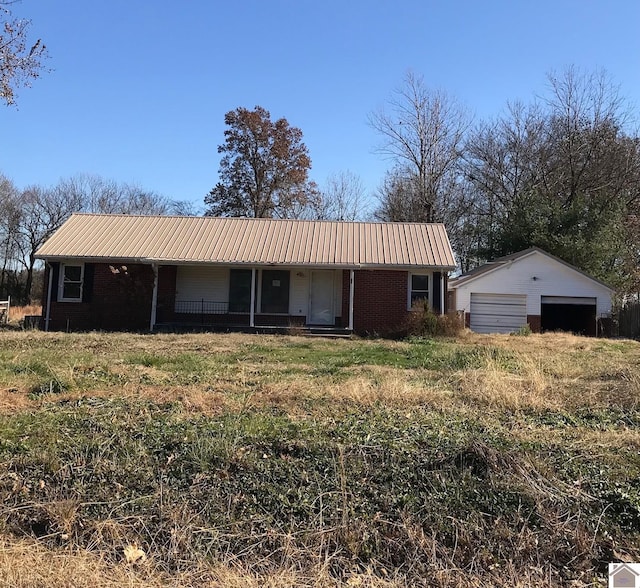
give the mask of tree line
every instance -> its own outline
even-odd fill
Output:
[[[369,123],[381,139],[376,151],[392,162],[375,194],[377,205],[369,209],[359,177],[349,171],[332,175],[323,191],[308,177],[311,161],[299,128],[291,127],[285,118],[272,122],[268,111],[258,106],[252,111],[241,107],[226,114],[225,142],[218,147],[221,158],[218,182],[204,200],[209,215],[334,219],[338,220],[373,219],[384,221],[444,222],[463,272],[490,260],[537,245],[618,289],[621,294],[640,292],[640,138],[634,126],[633,111],[605,72],[587,73],[570,68],[548,76],[547,94],[526,103],[509,103],[503,114],[493,120],[474,122],[464,106],[445,92],[428,88],[422,77],[409,73],[383,108],[369,115]]]
[[[0,282],[0,300],[9,296],[17,303],[26,303],[38,300],[42,291],[41,284],[36,284],[41,272],[37,270],[36,251],[62,224],[74,212],[129,214],[190,214],[194,212],[190,203],[173,201],[163,196],[131,184],[121,183],[94,175],[81,174],[61,181],[53,187],[31,186],[20,191],[6,176],[0,175]]]
[[[357,220],[444,222],[463,272],[495,258],[537,245],[616,288],[622,294],[640,293],[640,140],[632,108],[605,72],[589,73],[570,68],[548,75],[547,93],[528,102],[513,102],[495,119],[476,122],[456,99],[445,92],[428,87],[421,76],[410,73],[381,109],[369,115],[369,123],[381,138],[376,150],[391,162],[376,193],[377,206],[371,208],[360,179],[348,170],[331,175],[322,189],[308,177],[312,162],[300,130],[283,118],[272,121],[269,112],[258,105],[252,110],[241,107],[227,113],[217,184],[205,197],[206,215]],[[47,190],[37,186],[18,191],[7,178],[0,177],[0,245],[3,249],[0,296],[11,294],[24,302],[32,296],[36,250],[73,211],[155,214],[198,212],[188,203],[177,203],[138,188],[88,176],[78,176]],[[0,98],[8,105],[15,104],[15,90],[38,77],[49,54],[41,40],[28,41],[29,21],[12,18],[9,0],[0,0]]]
[[[625,293],[640,292],[640,138],[634,125],[633,111],[605,72],[587,73],[570,68],[548,75],[547,93],[529,103],[509,103],[504,113],[493,120],[473,124],[463,109],[449,97],[428,90],[420,77],[407,76],[405,88],[397,94],[390,113],[376,113],[370,121],[385,139],[380,150],[393,156],[396,166],[389,172],[379,192],[380,205],[375,214],[382,220],[417,220],[445,222],[463,272],[498,257],[537,245]]]

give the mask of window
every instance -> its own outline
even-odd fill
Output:
[[[414,305],[420,301],[429,301],[429,290],[430,274],[409,274],[409,308],[411,309]]]
[[[60,272],[60,285],[59,283],[60,293],[59,300],[69,302],[80,302],[82,297],[84,266],[81,264],[74,265],[70,264],[62,264]]]
[[[245,269],[230,269],[229,292],[229,312],[246,313],[250,313],[251,297],[251,291],[252,271]]]
[[[264,313],[281,314],[289,314],[289,294],[290,272],[282,270],[262,270],[262,277],[261,300],[261,310]]]

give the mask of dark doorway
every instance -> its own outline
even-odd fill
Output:
[[[596,336],[596,306],[586,304],[542,303],[541,307],[541,324],[542,332],[553,331],[566,331],[581,335]]]

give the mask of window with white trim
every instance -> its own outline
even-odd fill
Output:
[[[409,273],[409,285],[408,308],[410,309],[422,301],[428,301],[430,288],[431,274],[421,274]]]
[[[84,264],[61,264],[60,270],[59,293],[58,300],[64,302],[82,302],[82,297],[84,270]]]

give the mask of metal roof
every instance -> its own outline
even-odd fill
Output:
[[[238,218],[73,214],[36,253],[37,257],[45,260],[81,259],[97,261],[120,260],[130,262],[232,264],[254,265],[329,266],[347,268],[403,268],[432,267],[454,269],[456,264],[444,224],[349,222]]]

